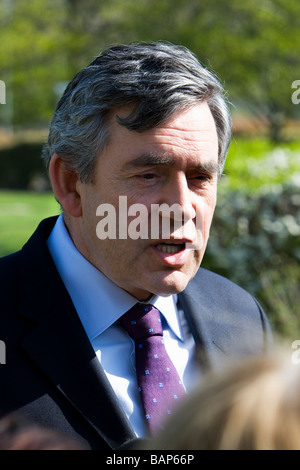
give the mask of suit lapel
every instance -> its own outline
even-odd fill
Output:
[[[135,435],[125,414],[95,354],[69,296],[58,274],[46,245],[46,240],[55,220],[45,220],[22,250],[19,273],[21,294],[20,314],[32,322],[32,329],[23,340],[22,345],[23,349],[40,369],[72,404],[77,411],[86,419],[108,444],[111,448],[116,449],[128,441],[133,439]]]
[[[232,338],[230,326],[222,316],[222,311],[216,307],[211,297],[209,290],[210,288],[205,275],[206,271],[200,268],[196,276],[190,282],[184,291],[178,295],[179,302],[184,312],[197,347],[197,356],[202,370],[207,370],[218,367],[219,363],[231,354],[231,342]]]

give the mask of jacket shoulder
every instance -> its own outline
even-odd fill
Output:
[[[20,255],[20,251],[7,255],[1,258],[0,259],[0,281],[1,289],[3,289],[3,286],[10,283],[11,281],[12,276],[16,275],[17,270],[18,262]]]
[[[207,294],[218,294],[215,300],[222,297],[222,301],[227,299],[231,301],[242,298],[244,300],[248,299],[248,301],[253,302],[254,298],[249,292],[239,285],[235,283],[229,279],[219,274],[204,268],[200,268],[194,278],[190,281],[189,288],[194,289],[201,288],[202,291],[204,288]]]
[[[254,296],[243,288],[230,280],[218,274],[200,267],[195,277],[190,282],[185,290],[179,297],[180,302],[187,312],[193,323],[195,324],[211,338],[216,336],[224,342],[226,337],[230,338],[231,346],[237,344],[242,345],[244,350],[253,351],[260,351],[272,345],[273,341],[271,328],[267,317],[262,306]]]

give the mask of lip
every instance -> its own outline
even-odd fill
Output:
[[[187,261],[190,254],[190,250],[186,248],[187,244],[192,244],[191,240],[183,239],[185,240],[175,239],[169,239],[167,240],[160,240],[151,245],[150,248],[155,257],[157,257],[164,265],[176,268],[182,267]],[[176,253],[169,253],[162,251],[158,248],[160,244],[179,245],[185,244],[185,246],[182,250]]]

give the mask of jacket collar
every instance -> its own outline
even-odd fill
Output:
[[[194,278],[190,281],[185,290],[178,295],[178,301],[181,307],[185,312],[188,323],[196,344],[196,356],[200,369],[205,372],[219,367],[231,355],[232,335],[232,328],[231,321],[226,321],[225,308],[224,311],[217,306],[212,298],[211,285],[214,281],[207,281],[207,270],[200,268]]]

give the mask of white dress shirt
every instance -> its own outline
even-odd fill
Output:
[[[136,381],[134,342],[127,333],[115,322],[136,303],[137,299],[116,285],[82,256],[73,243],[65,226],[62,215],[60,215],[48,239],[48,247],[57,269],[68,291],[88,337],[101,364],[134,430],[139,437],[145,435],[145,427],[141,403]],[[163,316],[163,332],[166,349],[177,370],[182,381],[187,391],[195,385],[196,370],[193,363],[194,340],[190,332],[182,312],[178,310],[176,305],[177,295],[165,297],[154,296],[148,303],[152,303],[159,309]]]

